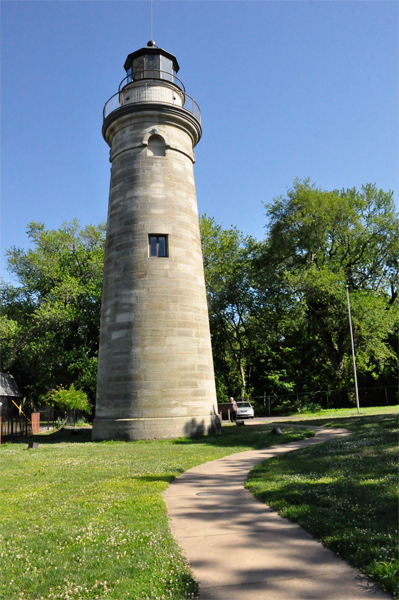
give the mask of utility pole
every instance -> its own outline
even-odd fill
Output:
[[[347,300],[348,306],[348,311],[350,331],[351,339],[351,343],[353,362],[354,375],[355,389],[357,409],[358,414],[360,414],[359,399],[358,391],[357,376],[355,357],[354,341],[353,336],[350,305],[348,285],[346,285]]]

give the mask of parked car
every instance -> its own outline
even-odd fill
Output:
[[[236,402],[237,406],[237,419],[252,418],[254,418],[254,410],[250,403],[245,401],[238,401]]]

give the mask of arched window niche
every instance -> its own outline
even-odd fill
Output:
[[[147,153],[148,156],[165,156],[165,140],[159,135],[156,134],[151,136],[148,140]]]

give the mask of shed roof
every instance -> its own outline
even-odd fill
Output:
[[[0,372],[0,396],[22,397],[22,395],[18,388],[14,378],[11,374]]]

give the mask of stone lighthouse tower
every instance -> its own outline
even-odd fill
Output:
[[[93,432],[93,440],[118,439],[131,440],[188,436],[215,431],[219,426],[200,237],[193,167],[195,147],[202,134],[199,108],[176,75],[180,67],[175,57],[150,41],[147,46],[129,55],[124,65],[127,75],[120,85],[119,90],[106,104],[104,110],[103,136],[110,148],[111,173],[101,321],[96,408]]]

